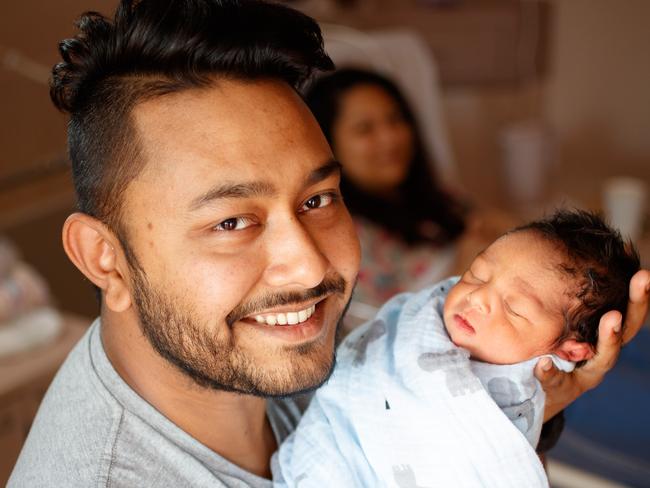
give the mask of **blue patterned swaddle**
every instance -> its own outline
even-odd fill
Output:
[[[329,382],[318,391],[298,427],[272,459],[275,486],[301,487],[369,487],[390,486],[402,488],[447,487],[546,487],[548,483],[544,470],[534,449],[538,441],[543,420],[544,392],[532,373],[537,358],[515,365],[494,365],[470,360],[468,351],[454,345],[447,334],[442,319],[442,311],[446,295],[457,279],[453,278],[418,293],[398,295],[383,306],[374,320],[352,332],[338,349],[338,364]]]

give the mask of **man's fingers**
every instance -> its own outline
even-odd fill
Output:
[[[644,323],[647,316],[650,291],[650,271],[642,269],[633,276],[630,282],[629,299],[625,322],[623,341],[625,343],[629,342],[636,334]]]
[[[618,357],[620,350],[622,337],[621,330],[622,315],[616,311],[610,311],[602,316],[599,325],[599,334],[598,338],[597,351],[594,357],[588,361],[583,369],[592,372],[597,372],[601,377],[614,366]],[[595,385],[584,385],[588,389],[594,387]]]
[[[596,354],[579,370],[575,374],[577,384],[582,391],[592,389],[600,383],[608,371],[613,368],[619,356],[622,343],[633,338],[645,321],[648,310],[648,289],[650,285],[650,272],[646,270],[641,270],[634,275],[630,283],[630,297],[626,318],[625,327],[621,330],[622,315],[616,311],[608,312],[602,316],[599,325],[599,334]]]
[[[622,318],[621,313],[614,311],[608,312],[601,317],[599,325],[599,334],[596,354],[584,364],[582,368],[577,369],[571,373],[564,373],[556,369],[549,358],[542,358],[535,367],[535,375],[542,385],[547,394],[544,416],[545,421],[562,410],[584,392],[597,386],[603,379],[605,375],[615,364],[618,357],[623,340],[628,341],[633,338],[644,322],[648,312],[650,284],[650,270],[640,270],[633,277],[630,283],[630,296],[624,329],[622,325]]]
[[[546,394],[546,399],[544,413],[544,421],[548,420],[562,410],[574,400],[580,392],[579,387],[575,380],[575,375],[562,372],[555,368],[550,358],[546,357],[539,360],[535,367],[535,375],[540,382]]]
[[[571,376],[574,383],[579,392],[584,392],[594,388],[600,384],[604,378],[605,374],[615,366],[619,354],[622,342],[622,317],[620,313],[616,311],[610,311],[602,316],[599,325],[599,331],[597,349],[596,353],[592,358],[587,361],[583,367],[575,370]]]
[[[538,361],[535,367],[535,375],[542,385],[545,390],[549,387],[555,387],[561,380],[563,375],[555,368],[551,359],[546,356]]]
[[[587,361],[584,366],[570,373],[566,373],[556,369],[548,357],[543,358],[535,365],[535,375],[540,382],[547,395],[547,402],[545,406],[544,419],[548,419],[562,410],[584,392],[597,386],[602,380],[606,372],[612,368],[616,362],[621,344],[621,314],[615,311],[611,311],[602,316],[599,325],[599,336],[596,355]]]

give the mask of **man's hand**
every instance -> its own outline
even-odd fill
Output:
[[[571,373],[563,373],[554,368],[552,362],[548,357],[539,361],[535,369],[535,375],[541,383],[547,395],[544,419],[546,421],[564,409],[583,393],[597,386],[603,379],[606,373],[615,365],[622,345],[630,341],[637,333],[645,321],[648,311],[650,287],[650,270],[640,270],[631,278],[628,308],[624,326],[621,333],[621,314],[615,311],[611,311],[602,316],[599,326],[599,334],[596,354],[580,368]]]

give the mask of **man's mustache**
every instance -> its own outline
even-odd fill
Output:
[[[331,276],[326,276],[320,284],[313,288],[305,290],[304,292],[290,292],[279,294],[270,294],[243,304],[239,305],[226,316],[226,322],[230,327],[237,321],[267,309],[280,306],[303,303],[310,300],[320,298],[334,293],[343,294],[347,288],[347,283],[343,277],[338,274]]]

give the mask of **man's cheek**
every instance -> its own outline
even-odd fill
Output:
[[[348,217],[343,217],[343,226],[336,232],[327,234],[324,239],[327,250],[328,259],[336,270],[350,283],[353,284],[359,271],[361,257],[361,253],[359,241],[351,219]]]
[[[196,267],[193,272],[187,275],[189,291],[199,300],[203,307],[220,316],[224,317],[245,300],[256,286],[261,275],[254,261],[235,259],[216,266],[212,264],[206,264]]]

